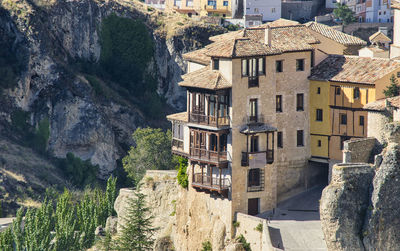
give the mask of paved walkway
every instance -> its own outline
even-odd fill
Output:
[[[1,232],[7,228],[12,222],[15,218],[0,218],[0,232]]]
[[[269,226],[271,240],[274,247],[285,250],[300,251],[318,251],[327,250],[322,231],[319,214],[319,202],[323,188],[322,186],[320,187],[316,187],[293,197],[283,202],[278,204],[278,208],[274,212],[270,211],[263,213],[257,216],[269,219],[268,227]]]

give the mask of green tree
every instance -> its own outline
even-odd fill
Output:
[[[356,21],[356,19],[353,12],[352,11],[346,4],[336,3],[336,7],[333,12],[334,15],[342,21],[346,25],[348,24]]]
[[[386,98],[387,97],[392,97],[400,95],[400,87],[397,79],[393,73],[390,78],[390,85],[383,91]]]
[[[179,156],[179,157],[176,158],[178,163],[177,166],[178,171],[177,176],[177,180],[179,185],[180,184],[183,188],[187,188],[188,186],[188,178],[187,169],[188,163],[187,159]]]
[[[13,221],[12,228],[12,232],[15,248],[17,250],[23,250],[24,244],[24,231],[22,225],[22,221],[24,214],[24,209],[21,207],[22,208],[18,209],[15,220]]]
[[[153,250],[153,246],[154,242],[153,235],[156,229],[152,227],[153,216],[150,213],[150,208],[146,206],[145,198],[144,194],[140,192],[140,187],[139,185],[134,193],[135,196],[128,201],[128,205],[126,217],[124,218],[125,222],[122,227],[121,235],[116,241],[116,246],[117,250],[121,250],[126,251],[126,250],[137,251]]]
[[[116,186],[117,180],[118,179],[111,176],[110,176],[108,180],[107,181],[106,193],[107,209],[107,217],[115,215],[114,207],[114,203],[116,199],[117,195]]]
[[[127,172],[129,177],[134,180],[136,185],[144,175],[146,170],[164,170],[173,169],[174,165],[172,157],[170,144],[171,140],[171,131],[163,132],[162,129],[157,129],[146,127],[148,128],[138,128],[132,135],[133,139],[136,143],[136,147],[132,146],[128,153],[128,155],[123,158],[123,164],[124,168]]]
[[[84,198],[77,207],[77,218],[78,220],[77,225],[80,236],[79,237],[79,245],[82,250],[90,248],[93,244],[95,239],[96,219],[95,205],[94,201],[90,197],[88,193],[85,193]]]
[[[2,232],[0,232],[0,250],[5,251],[13,251],[13,236],[11,228],[8,228]]]

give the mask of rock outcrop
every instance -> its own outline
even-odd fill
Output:
[[[390,123],[385,126],[385,137],[388,144],[381,154],[377,155],[375,159],[375,165],[370,167],[366,164],[348,164],[336,165],[334,168],[332,181],[328,187],[324,189],[320,207],[321,219],[325,237],[329,250],[364,250],[368,251],[377,250],[400,250],[400,221],[397,216],[400,214],[400,175],[400,123]]]
[[[64,157],[69,152],[83,159],[90,159],[92,163],[100,165],[101,177],[105,178],[116,166],[116,160],[124,156],[128,146],[134,144],[130,136],[137,127],[150,125],[143,113],[132,100],[115,101],[99,97],[85,76],[76,67],[76,62],[85,62],[94,63],[98,62],[101,54],[101,47],[99,39],[99,30],[102,20],[113,13],[119,16],[144,21],[155,44],[155,51],[148,70],[158,81],[158,91],[176,110],[185,107],[186,98],[185,93],[177,84],[186,66],[180,54],[205,45],[208,41],[208,36],[221,33],[223,29],[202,25],[186,28],[169,37],[155,31],[156,27],[144,5],[138,10],[139,2],[118,0],[103,1],[89,0],[66,1],[58,0],[47,1],[37,0],[0,1],[0,32],[1,46],[0,57],[10,51],[13,58],[5,57],[6,63],[13,66],[12,71],[16,76],[15,86],[5,86],[0,82],[0,92],[5,93],[0,102],[0,120],[9,121],[13,111],[21,109],[30,113],[29,123],[34,126],[44,118],[49,118],[50,126],[50,137],[47,150],[55,157]],[[0,134],[8,134],[3,131],[0,124]],[[159,125],[160,121],[153,122]]]

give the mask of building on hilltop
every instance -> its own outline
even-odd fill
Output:
[[[171,10],[175,11],[179,13],[186,14],[190,16],[194,15],[207,16],[218,15],[216,16],[231,17],[232,15],[232,4],[231,0],[165,0],[165,10]]]
[[[220,210],[231,216],[225,224],[231,227],[236,212],[254,215],[275,208],[277,203],[321,181],[327,181],[328,166],[310,164],[311,157],[310,124],[309,112],[310,106],[309,76],[313,67],[333,53],[347,51],[334,37],[325,36],[320,40],[323,32],[319,30],[315,31],[308,26],[290,20],[281,19],[255,27],[211,37],[212,43],[201,49],[182,55],[188,63],[188,73],[182,76],[183,80],[179,85],[187,89],[187,112],[172,114],[167,117],[172,123],[173,134],[172,153],[187,157],[189,161],[189,191],[209,194],[211,202],[220,201]],[[366,43],[349,36],[361,45]]]
[[[383,90],[390,84],[390,77],[393,75],[400,78],[400,61],[396,61],[387,59],[350,56],[331,55],[314,68],[310,77],[310,98],[312,101],[310,105],[310,122],[311,144],[311,152],[312,158],[333,163],[342,161],[342,156],[343,142],[352,138],[358,138],[367,137],[368,128],[367,111],[363,108],[367,103],[384,98]]]

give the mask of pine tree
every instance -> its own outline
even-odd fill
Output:
[[[113,178],[112,176],[108,179],[107,184],[106,191],[107,209],[107,217],[115,215],[114,212],[114,203],[116,199],[117,194],[116,190],[116,186],[117,178]]]
[[[77,216],[78,220],[77,227],[80,234],[79,245],[80,249],[84,250],[89,248],[93,245],[95,238],[96,221],[95,208],[95,203],[88,193],[85,193],[84,197],[80,204],[78,205],[77,210]]]
[[[17,212],[16,217],[13,222],[12,227],[12,232],[15,248],[15,250],[23,250],[24,240],[24,233],[22,225],[22,221],[24,214],[24,209],[21,207]]]
[[[390,85],[383,91],[386,98],[391,97],[392,97],[400,95],[400,87],[398,81],[393,73],[392,76],[390,78]]]
[[[127,216],[124,219],[125,223],[122,227],[122,232],[116,242],[117,250],[125,250],[139,251],[152,250],[154,242],[153,235],[156,229],[152,227],[153,216],[150,215],[150,208],[146,206],[145,195],[140,192],[140,186],[138,186],[136,192],[134,192],[135,197],[128,200]]]

